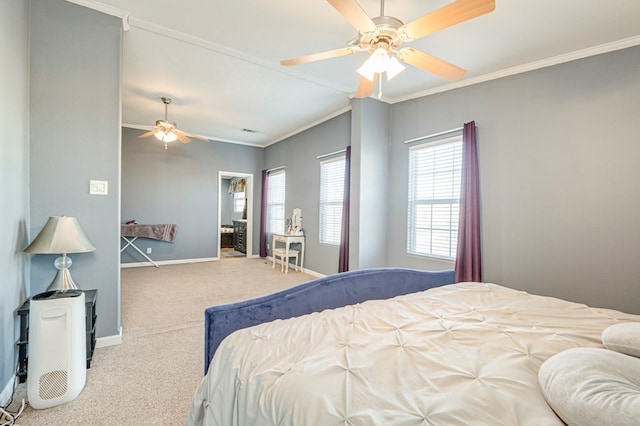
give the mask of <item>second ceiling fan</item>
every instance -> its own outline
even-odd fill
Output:
[[[153,135],[160,141],[165,143],[165,150],[167,147],[167,143],[177,140],[185,144],[190,142],[190,137],[191,137],[208,142],[207,138],[178,129],[176,123],[168,120],[168,105],[172,102],[171,98],[165,97],[160,97],[165,106],[165,113],[164,120],[156,120],[156,124],[152,130],[139,136],[139,138],[146,138]]]
[[[412,41],[457,24],[491,12],[495,9],[495,0],[458,0],[406,24],[397,18],[384,15],[384,0],[381,0],[380,15],[372,20],[355,0],[327,0],[358,32],[358,37],[349,47],[298,57],[281,61],[283,66],[290,66],[362,52],[368,52],[372,54],[358,71],[362,75],[355,97],[360,98],[368,97],[372,92],[379,74],[386,72],[389,80],[404,69],[402,61],[450,81],[459,80],[466,74],[466,70],[435,57],[409,47],[399,49],[402,43]]]

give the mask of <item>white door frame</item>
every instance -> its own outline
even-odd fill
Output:
[[[253,174],[229,171],[219,171],[218,176],[218,235],[217,258],[221,260],[221,237],[220,233],[221,219],[221,208],[222,186],[222,181],[223,177],[240,177],[245,179],[246,183],[245,190],[247,213],[246,242],[246,254],[247,258],[252,257],[253,239],[253,198],[254,190],[253,186],[254,182]]]

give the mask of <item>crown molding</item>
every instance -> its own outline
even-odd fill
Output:
[[[211,141],[243,145],[260,148],[265,148],[265,145],[261,144],[222,138],[207,135],[199,134],[201,136]],[[154,126],[133,124],[129,123],[122,123],[120,127],[133,129],[138,130],[149,131],[154,129]]]
[[[110,15],[122,19],[123,31],[127,31],[130,29],[129,20],[129,15],[127,11],[107,5],[94,0],[66,0],[67,2],[75,4]]]
[[[640,35],[600,45],[568,53],[506,69],[463,80],[418,92],[407,96],[395,98],[390,101],[391,104],[397,103],[459,88],[473,85],[493,80],[564,63],[584,58],[640,45]]]
[[[353,106],[348,105],[328,115],[316,120],[286,134],[282,135],[275,139],[262,146],[264,148],[274,144],[318,125],[351,110]]]

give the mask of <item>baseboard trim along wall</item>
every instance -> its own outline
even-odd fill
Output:
[[[326,277],[326,275],[309,269],[302,269],[302,272],[315,277],[317,278],[321,278]],[[273,257],[268,255],[265,259],[269,262],[273,262]],[[294,267],[293,263],[290,263],[290,269]],[[278,261],[278,265],[279,263],[281,261]]]
[[[101,337],[96,339],[96,346],[94,347],[98,348],[116,345],[122,344],[122,327],[120,327],[119,331],[120,332],[116,335]]]
[[[180,264],[197,263],[215,261],[220,261],[220,257],[214,257],[212,258],[182,259],[175,260],[159,261],[155,261],[156,264],[161,265],[169,265]],[[137,262],[133,263],[121,263],[121,269],[128,268],[142,267],[146,267],[153,266],[148,262]],[[315,277],[320,278],[324,277],[327,275],[308,269],[304,269],[302,272]],[[265,259],[270,262],[272,262],[272,257],[268,255]],[[253,255],[249,258],[260,258],[260,255]],[[292,266],[294,264],[289,264]]]
[[[309,275],[313,276],[317,278],[321,278],[326,277],[326,275],[309,269],[304,269],[303,272]]]
[[[153,261],[159,265],[169,265],[180,264],[197,263],[214,261],[218,261],[221,259],[218,257],[211,258],[185,259],[172,260],[160,261]],[[147,267],[154,266],[149,262],[134,262],[130,263],[121,263],[121,268]]]

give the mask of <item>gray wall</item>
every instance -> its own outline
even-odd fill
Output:
[[[264,160],[264,149],[215,141],[205,142],[194,140],[189,144],[171,143],[165,151],[164,144],[153,138],[137,138],[143,131],[123,127],[122,132],[122,221],[134,219],[141,223],[174,223],[179,226],[174,243],[143,239],[136,242],[143,250],[150,246],[152,253],[151,258],[157,261],[212,258],[217,256],[219,233],[218,214],[218,171],[224,171],[254,174],[254,207],[257,211],[253,218],[253,254],[259,253],[259,235],[260,175]],[[121,263],[145,262],[144,258],[129,247],[122,254]],[[222,197],[230,197],[225,190]]]
[[[30,186],[30,219],[29,240],[33,240],[51,215],[75,216],[97,251],[90,253],[72,254],[73,264],[70,272],[81,288],[98,290],[97,311],[97,337],[118,335],[120,327],[119,210],[120,106],[121,20],[62,0],[32,0],[30,19],[31,52],[30,105],[31,109]],[[31,292],[36,294],[45,290],[55,274],[53,266],[55,255],[33,255],[31,261]],[[109,194],[105,196],[89,196],[89,182],[92,178],[109,181]]]
[[[0,269],[3,275],[0,285],[0,405],[5,405],[11,393],[10,380],[15,372],[17,357],[16,343],[18,335],[18,329],[15,311],[19,308],[29,294],[28,258],[21,253],[27,242],[26,230],[28,226],[28,202],[29,104],[28,19],[28,2],[20,0],[0,1],[0,56],[7,65],[3,67],[0,80],[0,114],[1,120],[0,133]]]
[[[338,246],[319,243],[319,201],[320,179],[320,160],[316,157],[344,149],[350,144],[351,122],[351,113],[348,112],[280,142],[265,148],[265,169],[273,168],[282,166],[286,166],[286,182],[285,213],[286,217],[290,217],[294,208],[301,208],[305,235],[305,268],[325,274],[335,273],[338,269]]]
[[[580,60],[393,105],[390,145],[390,226],[387,233],[388,264],[432,269],[450,266],[406,254],[407,163],[409,149],[402,141],[458,127],[472,120],[477,122],[482,207],[484,280],[532,292],[563,298],[602,307],[610,307],[640,314],[640,214],[640,168],[636,165],[640,154],[640,139],[636,130],[640,107],[640,46],[628,49]]]
[[[377,101],[372,98],[353,99],[351,143],[352,148],[351,157],[350,246],[349,270],[386,266],[386,231],[390,225],[387,220],[388,180],[388,168],[387,150],[390,122],[390,109],[388,104]]]

